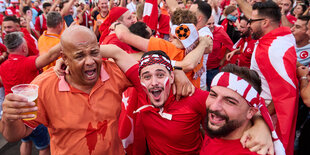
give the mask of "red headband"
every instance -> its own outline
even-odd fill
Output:
[[[142,69],[147,66],[155,64],[159,64],[167,68],[168,71],[172,71],[172,67],[171,62],[170,60],[161,55],[155,54],[152,54],[148,55],[144,56],[146,57],[141,58],[140,62],[139,63],[139,76],[140,74]]]
[[[276,155],[280,155],[285,154],[285,150],[281,141],[279,140],[277,135],[274,129],[272,121],[269,113],[267,108],[265,104],[265,101],[259,94],[248,82],[236,75],[232,73],[226,72],[221,72],[216,75],[212,81],[211,86],[211,87],[216,86],[222,86],[230,89],[236,92],[242,96],[248,103],[249,106],[253,107],[257,107],[260,111],[263,118],[269,127],[272,132],[272,136],[274,143],[275,151]]]

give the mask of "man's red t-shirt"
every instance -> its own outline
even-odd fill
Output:
[[[226,140],[218,138],[210,138],[206,133],[204,140],[201,151],[200,150],[200,155],[257,155],[257,153],[253,152],[252,152],[246,148],[243,148],[240,142],[240,139],[232,140]]]
[[[169,96],[167,100],[162,108],[156,108],[150,107],[142,109],[139,113],[141,117],[146,138],[149,150],[150,150],[151,154],[198,154],[200,150],[202,142],[202,135],[200,131],[200,125],[204,118],[206,114],[206,107],[205,102],[208,95],[208,92],[196,89],[194,95],[183,98],[179,101],[176,101],[174,96],[171,91]],[[129,69],[126,73],[127,78],[131,80],[137,90],[138,94],[139,105],[151,105],[151,104],[146,94],[141,85],[140,80],[138,77],[138,64]],[[171,119],[168,118],[163,115],[171,115]],[[162,109],[163,116],[158,112]]]
[[[4,88],[5,88],[5,95],[12,92],[11,89],[14,85],[21,84],[26,84],[31,82],[39,73],[35,63],[37,56],[30,56],[26,57],[21,55],[11,54],[9,54],[8,59],[0,65],[0,74]]]
[[[41,35],[42,34],[43,34],[44,31],[47,30],[47,25],[45,16],[43,14],[39,16],[38,16],[35,21],[35,30],[39,31]],[[41,19],[42,21],[42,26],[41,23]]]

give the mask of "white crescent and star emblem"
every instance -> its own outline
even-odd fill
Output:
[[[300,58],[302,59],[306,59],[309,55],[310,54],[306,51],[302,51],[300,54]]]

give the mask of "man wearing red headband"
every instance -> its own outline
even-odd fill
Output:
[[[215,76],[211,84],[211,89],[208,97],[206,101],[207,115],[205,118],[204,126],[207,132],[204,141],[202,149],[200,153],[204,155],[211,154],[255,154],[253,148],[249,149],[245,148],[241,145],[240,140],[245,131],[252,126],[251,120],[259,109],[262,115],[272,132],[276,154],[286,154],[282,144],[278,139],[273,127],[268,111],[265,105],[264,99],[259,96],[259,95],[262,90],[261,85],[261,81],[258,74],[254,71],[244,67],[238,67],[235,65],[229,64],[223,68],[221,72]],[[271,148],[267,154],[272,154],[273,150]]]
[[[176,101],[171,89],[174,80],[173,69],[170,59],[163,51],[151,51],[144,54],[141,59],[138,66],[136,65],[136,61],[132,58],[124,51],[117,47],[112,45],[105,45],[100,47],[104,57],[112,57],[118,65],[135,86],[139,93],[139,105],[142,105],[135,112],[141,116],[142,121],[147,143],[151,154],[198,154],[201,148],[202,142],[202,135],[200,131],[200,125],[206,115],[206,106],[205,101],[209,93],[196,88],[196,89],[193,95],[183,98],[179,101]],[[269,131],[264,128],[262,133],[260,129],[259,137],[263,133],[269,133]],[[254,151],[266,151],[266,148],[260,148]],[[269,135],[264,137],[264,139],[271,139]],[[255,126],[261,127],[265,125],[257,125],[255,120]],[[258,137],[253,135],[252,140],[256,138]],[[257,152],[264,154],[268,152]],[[238,140],[238,144],[242,145]]]

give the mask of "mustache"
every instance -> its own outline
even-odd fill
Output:
[[[229,121],[229,117],[226,115],[222,114],[218,111],[214,111],[209,109],[207,109],[207,115],[210,113],[216,115],[218,117],[219,117],[223,118],[226,122]]]
[[[155,89],[158,90],[162,90],[163,92],[164,88],[163,87],[155,86],[153,87],[148,89],[149,93],[150,92]]]

